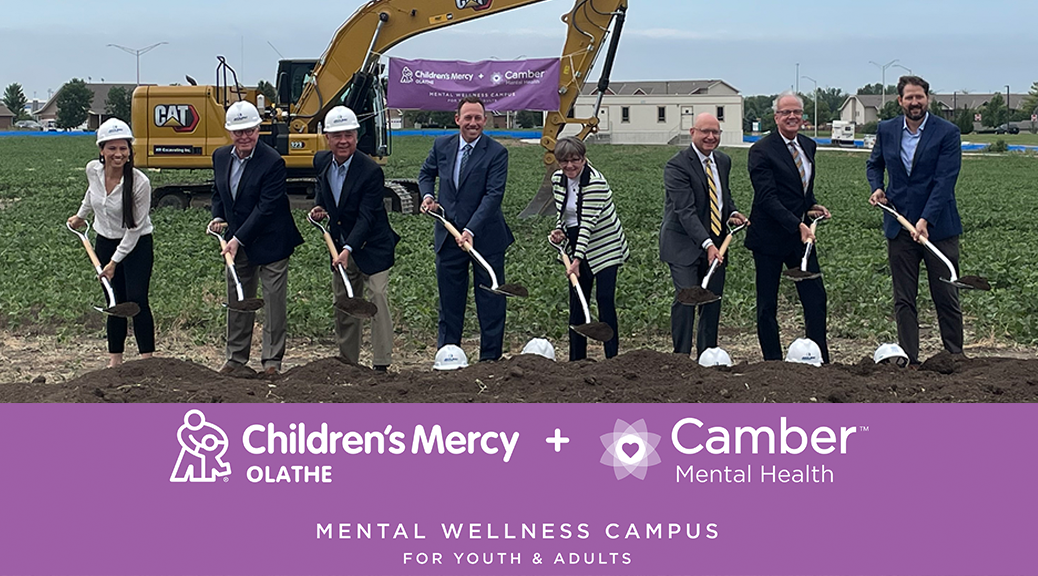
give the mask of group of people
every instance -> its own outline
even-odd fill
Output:
[[[804,102],[794,93],[782,93],[773,104],[777,130],[751,146],[747,166],[755,195],[749,218],[738,211],[729,186],[732,159],[717,148],[721,139],[720,121],[710,113],[699,114],[690,130],[692,145],[676,154],[664,167],[665,203],[659,234],[660,259],[668,264],[675,291],[671,312],[673,351],[689,356],[695,339],[697,357],[717,346],[721,300],[698,306],[678,298],[682,291],[698,287],[716,260],[716,269],[705,288],[720,297],[725,287],[725,256],[720,249],[731,228],[746,225],[745,246],[752,252],[756,276],[757,332],[764,360],[782,360],[777,314],[778,290],[783,269],[800,267],[805,244],[814,240],[811,221],[833,217],[815,197],[816,143],[800,133]],[[938,280],[942,265],[919,244],[928,238],[957,266],[960,223],[953,193],[961,161],[958,131],[952,124],[928,113],[929,84],[917,76],[904,76],[897,87],[904,115],[881,123],[867,169],[872,204],[891,203],[916,226],[909,234],[888,213],[884,225],[893,284],[899,343],[912,363],[918,363],[917,289],[920,261],[926,262],[944,346],[952,353],[962,353],[962,317],[955,288]],[[505,252],[514,239],[501,210],[508,172],[508,150],[484,133],[487,114],[481,99],[471,95],[460,100],[455,116],[459,133],[437,138],[419,172],[422,211],[438,210],[462,232],[455,238],[438,221],[433,242],[439,296],[438,349],[461,344],[470,273],[480,330],[479,361],[495,361],[502,356],[507,299],[477,286],[492,284],[488,272],[471,260],[467,249],[476,248],[501,284],[505,277]],[[224,123],[233,143],[213,153],[214,179],[211,230],[222,235],[246,297],[253,298],[262,283],[265,315],[261,364],[266,375],[279,374],[285,350],[288,259],[303,240],[290,214],[283,158],[259,139],[260,114],[249,101],[230,105]],[[354,294],[370,293],[377,310],[372,325],[373,368],[385,371],[392,362],[393,330],[387,292],[398,234],[391,229],[383,203],[384,173],[378,164],[357,149],[359,123],[354,111],[338,105],[325,116],[324,132],[328,150],[315,154],[316,192],[310,219],[327,222],[335,250],[331,265],[344,268]],[[145,358],[154,352],[154,326],[147,298],[152,265],[149,181],[133,167],[131,127],[113,118],[98,128],[99,159],[87,165],[88,189],[80,210],[68,222],[78,228],[92,212],[102,274],[111,280],[118,300],[138,303],[141,311],[132,320],[140,354]],[[605,176],[588,161],[585,145],[577,138],[560,138],[554,152],[561,168],[551,176],[556,218],[550,237],[571,259],[565,275],[574,277],[586,300],[595,289],[599,318],[613,330],[604,345],[606,358],[618,355],[619,343],[615,295],[618,272],[631,253]],[[826,295],[815,250],[806,264],[813,277],[797,282],[807,337],[815,344],[822,363],[830,362],[826,336]],[[255,312],[228,309],[225,374],[248,368]],[[359,363],[362,321],[336,307],[335,334],[341,357]],[[127,319],[108,316],[109,367],[121,363],[127,331]],[[587,338],[571,329],[569,360],[586,358]],[[570,291],[570,325],[586,321],[576,289]],[[342,280],[336,274],[331,282],[337,300],[347,296]],[[228,301],[236,299],[234,279],[228,270]]]

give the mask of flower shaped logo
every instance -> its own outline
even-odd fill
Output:
[[[613,466],[617,480],[632,474],[639,479],[645,479],[647,468],[661,462],[659,455],[655,450],[661,438],[658,434],[649,433],[643,419],[631,424],[619,419],[615,423],[614,432],[600,436],[600,439],[606,449],[600,461],[604,465]]]

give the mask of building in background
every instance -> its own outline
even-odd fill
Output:
[[[724,80],[707,80],[612,82],[603,98],[599,116],[599,131],[593,141],[620,144],[656,144],[687,145],[690,141],[689,131],[697,114],[708,112],[718,117],[722,130],[721,146],[742,144],[743,98],[736,89]],[[575,104],[575,117],[586,117],[592,115],[597,96],[597,86],[588,82]],[[563,132],[564,136],[574,135],[580,130],[574,126],[568,126]]]
[[[107,116],[105,114],[105,102],[111,89],[118,86],[125,87],[131,94],[138,85],[133,83],[120,84],[104,83],[87,83],[86,86],[93,92],[94,96],[88,111],[88,117],[85,129],[93,132]],[[36,120],[41,124],[46,125],[48,121],[56,121],[58,112],[57,101],[61,88],[34,114]]]

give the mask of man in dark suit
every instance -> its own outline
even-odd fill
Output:
[[[875,145],[867,164],[867,176],[873,192],[869,200],[871,204],[892,204],[916,229],[916,235],[906,232],[890,214],[884,214],[884,233],[888,241],[888,256],[893,284],[894,306],[899,342],[913,364],[918,364],[919,339],[916,301],[920,262],[925,260],[931,295],[936,308],[942,342],[947,351],[958,354],[963,350],[963,321],[956,288],[940,279],[946,273],[946,266],[920,243],[927,238],[958,268],[959,240],[962,228],[954,193],[961,162],[960,132],[954,124],[929,113],[929,84],[918,76],[902,76],[898,84],[898,101],[904,111],[904,115],[879,123]],[[884,169],[890,177],[884,186]]]
[[[448,219],[462,231],[462,237],[455,241],[440,223],[436,224],[434,240],[439,298],[439,318],[438,349],[448,344],[460,345],[468,288],[470,256],[460,248],[470,241],[493,269],[500,283],[504,283],[504,253],[514,239],[500,209],[507,179],[508,153],[504,147],[483,133],[486,118],[484,105],[478,97],[468,96],[461,100],[454,119],[460,128],[459,134],[437,138],[419,174],[419,187],[423,195],[422,210],[426,211],[442,207]],[[481,285],[490,286],[491,280],[483,268],[473,262],[474,294],[480,329],[480,361],[498,360],[502,354],[506,306],[505,298],[477,287]],[[434,182],[439,177],[439,194],[435,194]]]
[[[279,373],[285,348],[287,282],[289,257],[303,240],[292,218],[286,191],[286,163],[274,149],[258,140],[261,121],[257,108],[248,102],[242,101],[231,104],[226,113],[225,127],[231,135],[233,145],[221,147],[213,153],[214,181],[211,230],[222,231],[227,242],[225,253],[232,255],[246,298],[255,298],[258,284],[262,282],[265,316],[262,343],[262,365],[266,374],[275,375]],[[226,361],[220,372],[229,374],[248,364],[255,312],[228,311]],[[229,301],[237,298],[232,277],[227,273]]]
[[[697,116],[690,132],[693,143],[669,160],[664,171],[666,194],[663,220],[659,235],[660,258],[669,265],[675,290],[671,311],[671,324],[674,353],[690,355],[696,306],[681,304],[675,296],[682,290],[699,286],[714,260],[723,260],[718,251],[726,234],[724,222],[736,227],[746,220],[737,210],[729,188],[731,157],[716,149],[720,141],[721,131],[718,119],[707,112]],[[721,300],[702,306],[696,341],[697,358],[704,350],[717,346]],[[718,265],[707,288],[718,296],[722,295],[725,278],[725,266]]]
[[[814,191],[816,142],[798,133],[802,122],[803,102],[795,93],[783,92],[774,102],[774,116],[778,129],[755,143],[749,151],[748,167],[754,193],[750,219],[753,224],[748,228],[745,244],[753,253],[756,272],[756,297],[758,337],[765,360],[779,360],[783,358],[777,319],[777,304],[780,279],[783,268],[800,268],[806,241],[815,240],[807,223],[809,217],[830,217],[829,210],[816,202]],[[796,286],[804,312],[806,336],[819,346],[824,364],[829,362],[826,334],[827,300],[822,278],[797,281]],[[816,250],[811,251],[807,271],[820,273]]]
[[[372,324],[373,365],[376,370],[386,371],[392,360],[393,334],[392,320],[388,302],[389,269],[394,263],[395,247],[400,238],[390,227],[383,201],[384,191],[384,174],[382,168],[366,154],[356,152],[359,123],[353,111],[344,106],[336,106],[325,116],[324,131],[329,150],[316,153],[313,163],[317,176],[314,207],[310,214],[315,221],[330,217],[329,231],[339,252],[332,262],[332,266],[341,265],[345,269],[356,297],[363,296],[365,284],[370,290],[373,302],[378,310]],[[354,364],[359,362],[362,325],[361,320],[335,309],[335,333],[341,356]],[[337,271],[331,282],[336,299],[347,298],[347,292]]]

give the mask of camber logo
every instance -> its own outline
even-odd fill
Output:
[[[181,449],[169,482],[216,482],[217,477],[231,475],[231,464],[222,460],[229,446],[228,437],[220,427],[206,421],[206,417],[200,410],[192,409],[185,414],[183,425],[178,429],[177,436]]]
[[[604,465],[612,466],[618,480],[622,479],[629,475],[633,475],[639,479],[645,479],[648,467],[659,464],[661,460],[656,448],[661,438],[658,434],[648,433],[644,419],[628,425],[624,420],[618,419],[615,424],[613,433],[602,435],[600,439],[606,449],[600,461]]]
[[[175,132],[182,133],[186,133],[194,131],[199,122],[199,116],[193,105],[187,104],[157,104],[154,109],[154,122],[157,127],[171,127]]]

